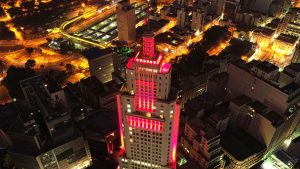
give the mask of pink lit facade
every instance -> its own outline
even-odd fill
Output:
[[[177,93],[175,89],[171,88],[171,64],[163,62],[163,56],[155,51],[154,35],[150,34],[146,34],[143,39],[143,46],[142,51],[137,53],[137,55],[128,62],[126,70],[126,83],[122,88],[117,98],[119,117],[121,141],[121,146],[122,150],[119,159],[119,169],[153,169],[157,168],[164,169],[176,169],[176,152],[180,111],[180,104],[177,98]]]

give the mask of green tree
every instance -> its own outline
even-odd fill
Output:
[[[204,50],[206,50],[206,51],[218,44],[222,41],[228,40],[231,35],[232,34],[228,31],[228,27],[216,26],[214,26],[212,27],[204,33],[203,40],[202,39],[201,44]]]
[[[35,67],[36,63],[36,61],[32,59],[28,59],[25,64],[25,68],[28,68],[33,69]]]
[[[74,65],[67,63],[65,66],[67,74],[71,75],[75,74],[75,71],[76,69]]]
[[[23,99],[24,97],[23,93],[19,84],[21,80],[23,80],[34,76],[35,74],[34,70],[27,68],[18,68],[14,66],[10,66],[7,71],[7,75],[2,82],[3,85],[8,89],[9,93],[12,98]]]

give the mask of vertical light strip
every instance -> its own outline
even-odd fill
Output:
[[[118,112],[119,128],[120,136],[121,144],[120,146],[121,150],[125,150],[125,145],[124,141],[123,128],[122,123],[123,125],[122,119],[121,104],[120,99],[120,95],[115,96],[117,97],[117,102]]]
[[[176,153],[178,137],[179,120],[180,116],[180,104],[178,103],[177,102],[174,106],[174,116],[173,121],[172,136],[171,149],[170,156],[170,160],[171,164],[176,166]]]

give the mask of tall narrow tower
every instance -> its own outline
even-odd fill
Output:
[[[122,88],[117,98],[118,109],[121,140],[121,150],[119,160],[120,169],[152,169],[156,168],[165,169],[172,169],[176,168],[176,150],[178,133],[180,110],[180,104],[177,98],[177,91],[171,87],[171,64],[164,62],[163,55],[155,51],[155,47],[154,36],[152,32],[147,32],[143,37],[143,46],[141,51],[136,54],[136,56],[129,61],[126,67],[126,83]]]
[[[136,20],[135,11],[134,7],[130,5],[129,0],[123,0],[119,2],[118,1],[117,10],[117,23],[118,33],[118,37],[120,41],[124,41],[130,44],[131,43],[135,42],[136,38]]]

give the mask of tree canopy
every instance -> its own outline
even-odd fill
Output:
[[[33,69],[35,67],[36,63],[36,61],[32,59],[28,59],[25,64],[25,68],[28,68]]]
[[[7,75],[2,82],[2,83],[8,90],[11,97],[14,98],[20,99],[24,98],[20,85],[20,81],[34,76],[35,74],[34,70],[27,68],[18,68],[14,66],[11,66],[8,68]]]
[[[204,33],[203,40],[202,39],[201,44],[204,50],[208,50],[210,49],[221,42],[222,41],[228,40],[231,34],[228,30],[228,27],[216,26],[214,26],[212,27]]]

